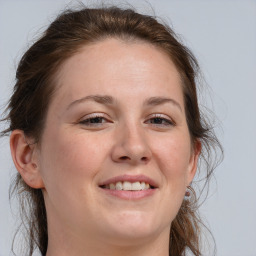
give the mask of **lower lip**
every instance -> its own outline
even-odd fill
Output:
[[[138,191],[133,191],[115,190],[101,188],[106,194],[123,199],[130,200],[137,200],[145,198],[151,196],[155,193],[157,189],[150,189]]]

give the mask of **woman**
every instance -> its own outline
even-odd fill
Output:
[[[79,11],[66,11],[53,22],[42,36],[23,56],[17,70],[15,88],[8,107],[10,126],[3,134],[11,132],[10,143],[13,160],[18,172],[14,191],[19,193],[22,203],[27,202],[30,208],[27,216],[29,239],[29,256],[37,246],[42,255],[50,256],[67,255],[184,255],[190,251],[195,255],[201,255],[199,220],[197,213],[197,197],[192,188],[192,182],[196,172],[199,158],[206,160],[205,174],[208,182],[213,169],[209,163],[211,150],[219,144],[208,124],[204,120],[198,107],[196,88],[197,63],[191,52],[177,40],[173,31],[168,27],[161,24],[153,17],[139,14],[132,10],[123,10],[116,7],[93,9],[85,8]]]

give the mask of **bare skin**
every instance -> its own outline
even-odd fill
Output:
[[[125,43],[116,39],[108,39],[85,47],[65,62],[60,69],[57,78],[57,91],[50,105],[40,146],[27,144],[22,131],[15,130],[11,136],[11,148],[15,165],[29,186],[43,189],[47,212],[49,239],[47,256],[121,255],[146,256],[154,255],[165,256],[169,255],[169,238],[170,226],[180,207],[187,187],[195,175],[200,147],[200,143],[192,146],[186,121],[180,77],[174,65],[167,55],[158,49],[143,42]],[[150,188],[131,191],[111,191],[109,181],[117,183],[118,179],[122,181],[145,183],[149,183]]]

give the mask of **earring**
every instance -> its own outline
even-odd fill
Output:
[[[185,193],[185,199],[187,199],[188,200],[191,195],[191,191],[190,193],[191,189],[191,188],[192,187],[188,186]]]

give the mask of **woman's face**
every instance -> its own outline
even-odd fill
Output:
[[[49,234],[60,232],[90,239],[95,238],[119,243],[162,236],[168,237],[171,223],[180,208],[187,187],[193,178],[196,168],[198,150],[193,150],[186,121],[181,83],[179,74],[167,55],[155,47],[143,42],[126,43],[115,39],[106,40],[84,47],[81,51],[70,58],[62,65],[57,76],[57,90],[50,105],[40,147],[38,151],[38,164],[44,186],[43,190],[47,210]]]

